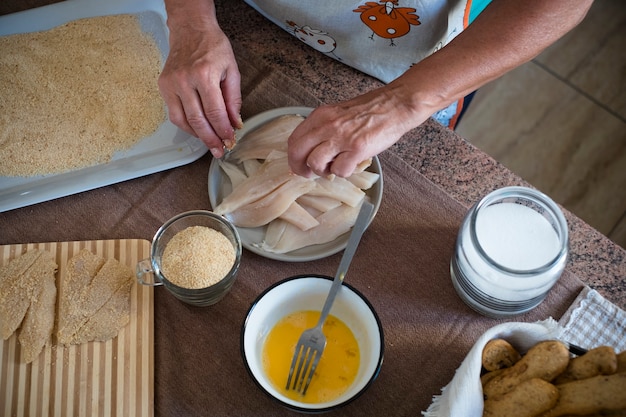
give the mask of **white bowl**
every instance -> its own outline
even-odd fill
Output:
[[[346,404],[357,398],[373,383],[379,372],[383,362],[384,344],[383,330],[378,316],[366,298],[350,285],[344,283],[335,300],[330,313],[345,323],[353,333],[359,345],[361,361],[355,381],[344,394],[332,401],[321,403],[304,403],[287,398],[274,388],[266,376],[262,364],[262,349],[267,335],[277,322],[290,313],[306,310],[315,310],[320,311],[328,294],[332,281],[330,277],[318,275],[302,275],[288,278],[275,284],[259,295],[249,310],[242,330],[241,347],[245,364],[251,376],[260,389],[284,406],[296,411],[314,413],[329,411]]]

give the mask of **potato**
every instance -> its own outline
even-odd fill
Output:
[[[565,370],[569,361],[569,352],[566,346],[562,343],[558,341],[544,341],[538,343],[529,350],[516,364],[509,368],[505,368],[501,374],[496,376],[485,384],[483,391],[486,400],[506,393],[510,391],[519,383],[533,378],[540,378],[546,381],[551,381]]]
[[[617,368],[616,372],[626,372],[626,351],[624,351],[616,355],[617,357]]]
[[[541,417],[557,417],[569,415],[583,416],[596,413],[609,412],[615,412],[619,410],[626,410],[626,373],[617,373],[609,376],[601,375],[556,386],[558,387],[559,397],[554,408],[541,415]]]
[[[488,371],[493,371],[504,368],[510,367],[520,360],[521,356],[519,353],[510,343],[503,339],[491,339],[485,346],[482,353],[482,366]]]
[[[554,385],[539,378],[533,378],[519,383],[512,390],[507,393],[495,398],[489,399],[484,402],[483,417],[535,417],[555,406],[557,402],[559,393],[557,389]]]
[[[615,373],[617,369],[617,357],[613,348],[608,346],[601,346],[590,350],[585,354],[575,358],[571,359],[565,371],[554,380],[554,384],[561,384],[569,382],[588,378],[599,375],[609,375]]]

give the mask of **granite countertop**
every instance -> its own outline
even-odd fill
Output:
[[[330,103],[351,98],[356,95],[381,86],[381,82],[348,67],[310,48],[285,31],[278,28],[248,6],[232,7],[231,3],[224,0],[216,1],[220,25],[231,40],[236,51],[239,46],[263,56],[264,63],[269,68],[283,73],[289,77],[301,80],[301,84],[323,103]],[[459,202],[469,207],[492,190],[511,185],[532,186],[463,138],[433,120],[429,120],[403,137],[391,150]],[[617,305],[626,309],[626,251],[570,212],[564,209],[570,232],[570,253],[568,269],[578,275],[580,279]]]

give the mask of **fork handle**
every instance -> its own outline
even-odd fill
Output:
[[[317,326],[322,327],[331,309],[332,305],[341,286],[353,257],[359,244],[361,238],[368,224],[374,209],[374,205],[364,200],[362,204],[345,249],[336,274],[321,313]]]

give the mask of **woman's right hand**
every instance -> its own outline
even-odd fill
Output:
[[[223,157],[224,147],[231,148],[235,142],[234,130],[242,127],[240,112],[242,101],[240,87],[240,75],[230,42],[217,23],[209,25],[199,25],[188,22],[176,25],[168,23],[171,29],[170,38],[170,52],[159,79],[159,89],[168,109],[170,120],[181,129],[203,141],[209,148],[214,157]]]

